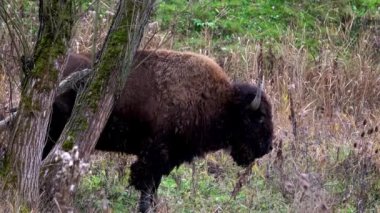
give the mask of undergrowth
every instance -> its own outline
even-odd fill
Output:
[[[162,180],[158,193],[157,212],[380,212],[380,109],[380,51],[379,4],[376,0],[334,1],[248,1],[189,1],[169,0],[162,1],[154,18],[158,22],[153,25],[155,32],[144,38],[144,44],[149,41],[147,48],[160,47],[198,52],[208,55],[216,60],[226,71],[232,80],[254,83],[263,75],[265,80],[265,91],[270,98],[273,108],[275,128],[275,147],[272,152],[261,159],[250,170],[244,170],[235,165],[228,155],[221,151],[196,160],[191,164],[182,165]],[[139,193],[128,185],[129,168],[134,159],[130,156],[100,153],[96,153],[93,157],[91,172],[83,178],[76,199],[76,210],[84,212],[132,212],[136,210]],[[9,103],[9,88],[3,86],[17,74],[17,62],[8,59],[17,57],[7,34],[0,41],[5,44],[0,50],[0,103]],[[90,11],[81,16],[71,49],[76,52],[91,52],[94,32],[89,26],[93,22],[94,13]],[[111,6],[103,6],[100,29],[106,29],[113,14]],[[99,35],[97,50],[106,33],[104,30]],[[12,81],[13,91],[17,92],[17,79]],[[27,30],[31,38],[35,31]],[[7,32],[2,25],[0,32]]]

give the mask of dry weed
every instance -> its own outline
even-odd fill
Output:
[[[368,208],[374,208],[372,204],[376,196],[380,196],[375,190],[379,191],[377,183],[380,172],[380,122],[380,80],[379,43],[378,34],[371,31],[363,33],[354,47],[329,43],[322,44],[317,58],[312,58],[304,47],[296,45],[294,35],[285,35],[282,44],[271,44],[258,42],[243,38],[237,40],[238,44],[227,51],[217,51],[212,48],[213,32],[205,28],[203,48],[194,51],[210,55],[227,71],[234,81],[256,82],[264,75],[266,80],[265,91],[272,101],[276,131],[275,150],[264,158],[260,167],[266,167],[265,181],[280,192],[294,212],[329,212],[344,207],[350,203],[355,203],[357,211],[363,211]],[[3,24],[0,29],[0,115],[5,116],[4,112],[17,105],[20,70],[16,43],[11,42],[11,36]],[[70,51],[93,54],[100,50],[102,42],[105,38],[113,12],[114,4],[103,4],[105,13],[99,17],[98,33],[93,27],[95,12],[85,11],[78,22]],[[149,49],[161,47],[172,48],[175,41],[175,33],[160,32],[158,24],[153,22],[148,28],[147,33],[143,40],[141,47]],[[218,180],[228,176],[223,174],[231,169],[217,162],[226,162],[226,155],[219,152],[206,158],[207,172],[194,171],[193,175],[195,183],[198,175],[211,174]],[[131,163],[131,159],[127,158],[109,169],[116,172],[119,177],[123,176]],[[252,177],[248,169],[235,184],[239,185],[233,193],[235,197],[249,181],[243,178]],[[174,205],[172,200],[164,198],[158,202],[159,212],[168,212],[168,206]],[[22,13],[22,17],[35,20],[37,11],[31,10],[29,14]],[[25,32],[30,32],[27,37],[32,45],[34,36],[30,27],[24,27]],[[177,184],[182,183],[179,176]],[[342,37],[347,37],[342,30]],[[97,155],[98,160],[105,160]],[[192,47],[181,47],[186,50]]]

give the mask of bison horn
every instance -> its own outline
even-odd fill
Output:
[[[255,97],[251,103],[250,104],[251,108],[254,110],[258,110],[260,106],[261,102],[262,90],[263,92],[264,84],[264,75],[263,77],[260,88],[259,88]]]

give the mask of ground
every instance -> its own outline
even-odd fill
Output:
[[[294,33],[288,32],[282,36],[282,40],[275,42],[265,42],[246,36],[236,37],[226,45],[213,39],[212,28],[202,28],[198,38],[185,38],[167,30],[159,30],[159,22],[154,22],[154,32],[148,31],[141,46],[148,48],[158,47],[179,50],[188,50],[209,55],[219,63],[233,80],[255,83],[261,74],[265,76],[265,90],[272,103],[275,128],[275,148],[271,153],[258,160],[254,166],[246,170],[236,166],[228,155],[222,151],[210,154],[189,164],[183,165],[173,171],[168,177],[164,178],[158,192],[157,212],[336,212],[380,212],[380,130],[380,76],[378,36],[371,31],[361,31],[355,42],[343,39],[342,31],[330,31],[332,37],[341,37],[343,43],[347,41],[347,46],[321,42],[317,45],[318,53],[314,52],[299,43]],[[90,168],[90,172],[82,179],[76,199],[76,209],[88,212],[110,211],[117,212],[129,212],[135,210],[138,198],[138,192],[128,185],[129,167],[134,160],[133,156],[109,153],[95,153]],[[0,71],[0,116],[7,116],[10,107],[17,106],[19,82],[19,64],[8,34],[0,38]],[[89,13],[81,17],[78,29],[72,42],[72,52],[91,52],[92,29],[82,26],[90,26],[94,14]],[[105,37],[113,12],[106,12],[102,18],[100,29],[106,29],[101,33],[97,48],[101,48],[101,40]],[[28,39],[32,42],[33,34],[27,34]],[[0,32],[6,32],[5,28],[0,27]]]

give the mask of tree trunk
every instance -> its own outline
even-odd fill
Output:
[[[41,111],[29,111],[24,104],[25,98],[21,100],[21,104],[19,112],[12,135],[10,139],[11,143],[9,155],[9,162],[11,162],[14,174],[17,179],[16,187],[21,204],[26,206],[29,209],[37,209],[39,201],[39,175],[41,164],[42,151],[44,144],[46,132],[48,126],[49,120],[48,120],[51,110],[50,104],[53,102],[54,94],[54,90],[49,92],[42,93],[34,92],[35,88],[31,87],[24,92],[23,97],[31,97],[31,100],[26,100],[32,102],[31,107],[39,107]],[[35,84],[35,80],[30,83]]]
[[[37,42],[35,48],[34,56],[24,61],[24,72],[25,76],[23,82],[20,104],[17,115],[13,124],[8,143],[9,148],[5,156],[6,166],[8,173],[4,181],[14,186],[15,192],[15,199],[19,200],[20,208],[24,210],[37,210],[38,208],[40,194],[39,179],[41,164],[41,157],[47,131],[54,98],[58,81],[58,69],[56,65],[58,61],[62,61],[67,49],[67,45],[71,35],[71,30],[73,23],[73,17],[72,13],[73,5],[71,1],[57,0],[40,0],[40,8],[39,12],[40,26]]]
[[[133,56],[139,45],[142,37],[144,28],[153,9],[154,4],[154,0],[120,0],[118,8],[98,62],[95,66],[94,71],[90,77],[90,81],[84,89],[78,96],[72,115],[62,133],[57,145],[44,161],[44,165],[52,165],[55,151],[60,147],[64,147],[66,152],[74,148],[78,146],[79,158],[88,161],[98,139],[107,121],[113,107],[115,100],[115,96],[124,86],[129,68],[132,62]],[[43,181],[43,190],[47,191],[52,188],[52,184],[56,186],[53,191],[48,191],[48,203],[44,205],[51,205],[52,196],[56,197],[61,209],[65,211],[70,206],[72,206],[73,196],[67,196],[65,195],[73,193],[73,187],[77,186],[77,182],[73,183],[67,180],[74,180],[78,182],[79,178],[67,177],[61,177],[61,179],[52,179],[62,166],[62,161],[54,166],[46,166],[46,177]],[[78,175],[78,170],[74,169],[72,174],[67,174],[74,176]],[[72,198],[70,200],[66,199],[68,197]]]

